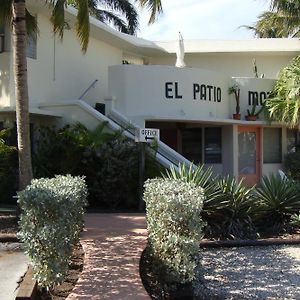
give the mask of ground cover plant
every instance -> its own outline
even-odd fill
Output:
[[[45,177],[51,177],[57,174],[70,174],[76,176],[85,176],[89,192],[88,202],[91,207],[114,210],[119,209],[138,209],[139,147],[135,142],[124,136],[121,131],[113,132],[109,131],[106,123],[103,123],[93,130],[89,130],[83,124],[72,124],[58,130],[50,128],[41,128],[37,134],[38,138],[36,149],[33,161],[34,169],[34,174],[36,178]],[[157,176],[161,170],[155,159],[155,148],[147,147],[146,154],[146,172],[145,177],[149,178]]]

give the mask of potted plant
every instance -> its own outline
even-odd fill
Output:
[[[232,85],[234,86],[229,87],[228,92],[230,94],[234,94],[236,103],[236,112],[237,113],[233,114],[233,119],[238,120],[240,120],[241,117],[240,112],[240,89],[238,85],[236,84]]]
[[[262,105],[262,107],[257,110],[256,111],[257,105],[256,101],[253,101],[253,104],[251,110],[249,109],[247,109],[247,115],[245,116],[246,120],[251,121],[256,121],[259,115],[263,110],[264,109],[264,105]]]

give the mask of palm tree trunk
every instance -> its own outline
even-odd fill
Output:
[[[13,38],[13,59],[15,87],[16,115],[18,148],[19,168],[19,190],[23,190],[30,182],[32,178],[31,154],[30,143],[29,108],[28,102],[29,102],[27,78],[26,40],[26,32],[25,9],[26,0],[13,0],[13,20],[12,24]]]

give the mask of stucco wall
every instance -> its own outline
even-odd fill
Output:
[[[96,39],[90,38],[89,47],[85,55],[82,53],[78,40],[73,30],[65,30],[63,42],[57,38],[54,40],[51,24],[46,16],[39,14],[38,17],[39,35],[37,45],[37,60],[28,58],[28,76],[30,105],[35,107],[37,103],[52,101],[63,101],[73,99],[78,99],[82,94],[95,79],[99,80],[95,87],[91,89],[84,99],[89,103],[102,102],[107,94],[107,74],[108,66],[116,64],[121,64],[123,55],[121,50],[104,43]],[[14,100],[11,101],[13,106]]]
[[[293,56],[294,55],[282,53],[280,55],[276,55],[268,53],[264,54],[250,53],[245,53],[241,54],[237,53],[223,53],[209,54],[205,53],[201,54],[185,54],[185,62],[188,67],[197,67],[211,70],[224,73],[231,77],[254,77],[252,60],[255,58],[259,74],[265,74],[265,78],[277,78],[278,71],[289,63]],[[177,55],[173,54],[163,56],[150,58],[150,64],[161,65],[175,65]]]
[[[130,118],[144,117],[145,119],[160,118],[164,119],[199,120],[207,118],[228,118],[230,114],[229,110],[227,89],[230,81],[229,77],[207,70],[203,70],[195,68],[188,68],[180,69],[170,66],[147,66],[125,65],[123,66],[114,66],[109,69],[109,95],[116,98],[114,104],[116,109]],[[206,100],[200,99],[200,91],[194,92],[195,84],[198,90],[200,85],[207,85]],[[217,98],[217,92],[220,92]]]
[[[10,54],[7,52],[2,52],[4,53],[0,53],[0,67],[1,65],[0,72],[0,107],[10,106],[10,73],[11,75],[10,68]]]

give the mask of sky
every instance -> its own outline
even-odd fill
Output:
[[[172,40],[177,39],[178,31],[180,31],[184,39],[242,39],[253,38],[253,32],[243,28],[237,28],[241,25],[252,25],[256,21],[259,14],[269,8],[269,0],[161,0],[162,2],[164,13],[158,17],[157,21],[153,24],[148,26],[147,23],[149,16],[146,10],[142,11],[140,19],[140,30],[138,34],[139,37],[156,41],[163,40]]]

